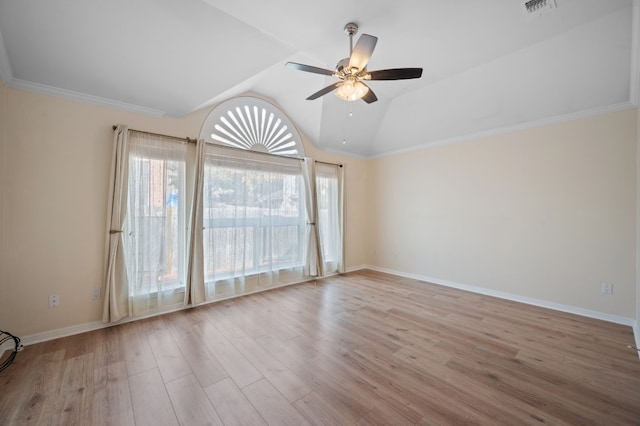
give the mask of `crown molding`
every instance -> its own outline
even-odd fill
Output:
[[[89,95],[74,91],[54,87],[13,78],[9,82],[5,81],[7,86],[13,88],[52,96],[74,101],[78,101],[92,104],[154,117],[162,117],[166,115],[165,111],[149,108],[127,103],[117,101],[97,96]]]
[[[154,109],[117,101],[97,96],[89,95],[82,93],[14,78],[3,38],[0,31],[0,76],[7,87],[61,98],[74,101],[78,101],[111,108],[154,117],[161,117],[166,115],[165,111]]]
[[[369,156],[366,159],[374,159],[392,156],[419,151],[430,148],[472,140],[525,130],[540,127],[587,118],[595,116],[637,108],[637,104],[629,101],[621,103],[565,114],[549,117],[538,120],[488,130],[454,137],[446,139],[433,141],[414,146],[405,149],[395,150]]]
[[[70,100],[83,102],[131,112],[154,117],[161,117],[166,115],[165,111],[135,105],[73,91],[36,83],[14,78],[3,38],[0,31],[0,76],[7,87],[58,97]]]

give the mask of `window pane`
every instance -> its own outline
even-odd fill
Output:
[[[302,265],[302,251],[305,225],[304,199],[301,173],[287,164],[244,161],[209,155],[205,165],[203,208],[205,280],[210,282],[221,279],[277,270]]]
[[[129,292],[130,296],[139,296],[184,289],[185,279],[185,161],[176,157],[170,150],[164,150],[158,147],[138,146],[133,143],[129,163],[128,213],[125,228],[125,254],[130,285]],[[172,143],[180,148],[179,144]]]
[[[317,196],[318,218],[321,248],[325,265],[329,272],[335,272],[341,259],[342,251],[342,244],[340,230],[338,174],[335,166],[331,165],[316,164],[316,190]]]

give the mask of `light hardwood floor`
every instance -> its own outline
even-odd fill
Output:
[[[386,424],[496,424],[611,425],[640,424],[640,359],[627,345],[633,343],[632,328],[369,271],[362,271],[266,292],[26,347],[0,376],[0,424],[124,425],[221,424],[227,425]]]

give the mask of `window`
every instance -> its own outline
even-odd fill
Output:
[[[206,149],[203,192],[203,246],[205,282],[214,287],[221,281],[262,275],[262,285],[273,282],[271,275],[279,271],[302,268],[304,240],[306,223],[304,194],[300,161],[296,159],[266,156],[248,151],[231,150],[210,144]],[[210,291],[220,294],[229,294],[248,290],[241,288],[211,288]]]
[[[341,191],[340,166],[321,163],[317,163],[315,171],[316,177],[316,186],[318,217],[318,222],[323,262],[324,262],[324,273],[340,272],[342,259],[342,241],[341,216],[342,212],[341,203]]]
[[[108,203],[110,211],[105,280],[105,308],[102,320],[113,322],[125,318],[228,297],[301,281],[322,273],[341,272],[343,268],[342,231],[342,168],[334,165],[320,165],[314,181],[312,163],[299,157],[303,152],[300,137],[291,122],[274,106],[260,99],[244,97],[223,103],[208,116],[201,131],[209,135],[193,144],[171,137],[130,130],[124,125],[115,126],[113,169]],[[314,203],[314,191],[318,197],[318,204]],[[204,139],[213,140],[205,145]]]
[[[180,144],[172,140],[154,137],[150,138],[140,133],[131,133],[128,178],[127,214],[124,229],[124,251],[129,283],[129,297],[144,299],[150,296],[156,299],[165,299],[181,301],[183,297],[172,297],[177,293],[184,293],[186,272],[186,206],[187,202],[186,175],[186,162],[187,144]]]

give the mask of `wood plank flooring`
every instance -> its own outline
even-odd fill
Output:
[[[0,376],[0,425],[260,425],[403,424],[612,425],[640,424],[640,359],[626,344],[633,344],[632,328],[369,271],[361,271],[221,302],[26,347]]]

